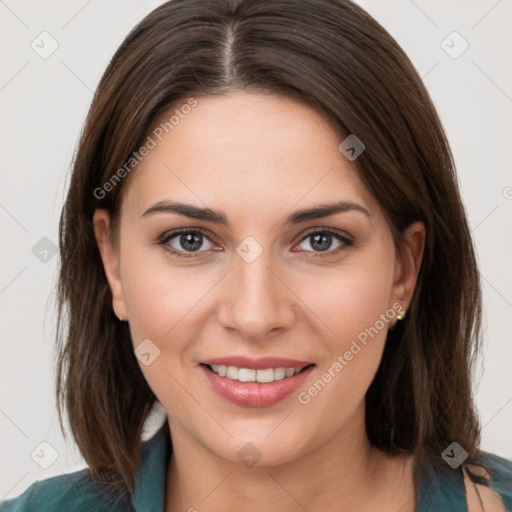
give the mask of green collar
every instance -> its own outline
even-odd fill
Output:
[[[164,423],[154,435],[142,445],[140,466],[137,476],[134,494],[132,498],[132,505],[136,512],[164,512],[164,506],[167,468],[170,460],[171,448],[168,419]]]

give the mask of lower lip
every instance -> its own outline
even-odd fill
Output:
[[[315,365],[312,365],[296,375],[270,383],[242,382],[220,376],[207,368],[204,364],[200,366],[214,390],[220,395],[238,405],[250,407],[265,407],[273,405],[277,403],[295,391],[306,379],[313,369]]]

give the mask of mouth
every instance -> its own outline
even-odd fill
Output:
[[[300,386],[304,383],[315,367],[315,363],[305,363],[300,361],[290,360],[273,359],[269,365],[269,360],[248,361],[246,358],[243,362],[238,359],[240,366],[232,364],[217,364],[221,362],[229,362],[224,359],[200,363],[200,368],[212,390],[222,397],[239,406],[252,407],[266,407],[276,404],[290,395]]]
[[[315,364],[308,364],[304,366],[292,367],[280,367],[259,369],[222,365],[200,363],[204,366],[211,372],[221,377],[240,382],[266,383],[270,383],[293,377],[311,367]]]

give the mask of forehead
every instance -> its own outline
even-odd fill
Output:
[[[282,215],[284,209],[333,200],[350,200],[359,202],[372,212],[377,205],[363,185],[351,163],[337,149],[342,139],[324,117],[303,103],[280,96],[247,93],[237,91],[221,96],[197,97],[195,107],[179,108],[188,103],[185,99],[160,116],[150,133],[156,144],[137,167],[127,186],[125,199],[139,214],[152,203],[168,198],[204,203],[209,206],[220,205],[227,211],[230,204],[238,214],[274,210]]]

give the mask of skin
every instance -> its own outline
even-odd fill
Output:
[[[215,511],[384,510],[414,511],[415,503],[411,457],[391,457],[370,446],[364,427],[366,392],[379,366],[390,321],[306,406],[298,402],[297,393],[309,389],[350,347],[353,340],[397,302],[407,311],[415,286],[424,249],[425,227],[418,221],[404,232],[405,242],[397,253],[385,215],[356,174],[352,164],[338,149],[341,140],[327,120],[308,106],[283,97],[235,91],[219,97],[197,97],[198,105],[149,153],[125,183],[118,237],[109,236],[109,212],[97,210],[94,216],[95,231],[117,315],[128,319],[134,346],[149,338],[161,352],[149,366],[141,365],[145,378],[168,413],[173,452],[167,476],[165,512],[194,509]],[[259,409],[233,404],[213,391],[198,365],[204,359],[230,355],[291,357],[317,365],[302,387],[277,404]],[[166,212],[141,216],[154,203],[170,199],[225,213],[229,227]],[[351,201],[364,207],[371,215],[350,211],[293,225],[283,225],[283,219],[293,211],[339,200]],[[180,228],[203,228],[209,235],[195,253],[181,243],[179,235],[166,243],[192,257],[175,257],[156,241],[163,233]],[[354,238],[352,247],[332,236],[320,251],[310,235],[328,227],[340,230]],[[249,235],[261,245],[263,253],[250,264],[238,255],[235,248]],[[262,453],[257,465],[245,467],[236,454],[249,441]]]

